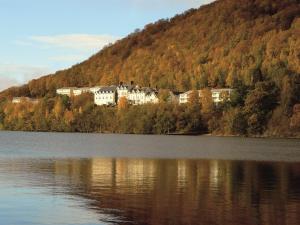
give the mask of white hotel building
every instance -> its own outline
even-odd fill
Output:
[[[117,105],[120,99],[124,97],[128,100],[129,104],[136,105],[148,104],[149,103],[155,104],[159,102],[158,94],[157,90],[150,87],[144,87],[134,86],[132,82],[130,85],[121,83],[117,86],[114,85],[110,86],[98,86],[89,88],[89,87],[84,88],[70,87],[65,88],[57,89],[57,94],[62,95],[74,96],[78,96],[84,93],[94,93],[94,103],[97,105]],[[226,100],[230,100],[230,97],[234,89],[224,88],[222,89],[211,89],[212,99],[215,104],[217,104]],[[175,103],[184,104],[188,103],[190,94],[194,91],[191,90],[181,94],[177,93],[170,92],[170,97],[169,101]],[[200,101],[202,96],[202,90],[198,90]]]
[[[223,89],[212,89],[210,90],[212,95],[212,99],[215,104],[217,104],[226,100],[229,100],[231,95],[234,90],[233,89],[225,88]],[[184,104],[188,103],[190,94],[194,91],[191,90],[190,91],[183,93],[179,95],[179,102],[180,104]],[[198,90],[199,94],[200,102],[201,100],[202,94],[202,90]]]
[[[225,88],[223,89],[213,89],[211,90],[213,102],[217,104],[224,101],[229,100],[230,100],[231,95],[234,90],[233,89]]]
[[[179,103],[181,104],[185,104],[189,102],[190,95],[193,91],[191,90],[189,91],[188,91],[179,95]],[[199,98],[200,98],[202,93],[201,90],[198,90],[199,94]]]
[[[12,103],[17,104],[21,104],[19,103],[25,102],[35,104],[39,103],[39,100],[37,99],[26,97],[15,97],[12,99]]]
[[[129,102],[134,105],[139,105],[151,103],[156,104],[159,102],[158,95],[156,94],[158,94],[156,90],[149,87],[147,88],[140,88],[139,87],[132,89],[129,93],[128,98]]]
[[[95,92],[94,97],[94,103],[97,105],[116,105],[117,101],[117,87],[115,86],[109,86],[107,87],[103,87],[99,90]]]
[[[140,105],[144,104],[151,103],[155,104],[159,102],[158,95],[156,94],[158,94],[156,90],[152,88],[147,88],[143,87],[143,88],[137,86],[120,84],[119,86],[102,87],[101,89],[96,92],[95,93],[95,97],[94,97],[96,106],[97,105],[116,105],[119,101],[121,98],[125,97],[131,105]]]
[[[94,87],[85,87],[81,88],[75,87],[68,87],[57,89],[56,92],[59,95],[66,95],[70,97],[73,96],[77,96],[81,95],[85,93],[93,93],[93,94],[98,91],[98,90],[102,88],[102,86],[98,86]]]
[[[69,97],[73,95],[73,91],[78,88],[74,87],[64,87],[66,88],[61,88],[56,90],[56,93],[59,95],[65,95],[69,96]]]

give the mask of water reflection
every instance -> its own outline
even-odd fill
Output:
[[[79,197],[84,204],[84,208],[102,215],[110,215],[106,217],[98,217],[103,222],[111,222],[119,224],[213,224],[219,225],[246,224],[270,224],[274,225],[293,224],[300,224],[300,164],[294,163],[270,163],[209,160],[166,160],[112,159],[94,158],[96,159],[66,160],[24,160],[0,161],[0,191],[4,186],[4,180],[6,185],[15,184],[25,187],[33,187],[47,190],[49,195],[58,195]]]

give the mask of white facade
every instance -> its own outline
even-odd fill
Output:
[[[139,90],[140,89],[135,89],[131,91],[130,91],[128,95],[128,99],[131,104],[136,105],[144,104],[145,98],[145,93]]]
[[[217,103],[223,102],[227,100],[230,100],[231,95],[233,91],[233,89],[226,88],[228,89],[213,89],[211,90],[212,94],[212,98],[214,103],[219,104]]]
[[[129,95],[130,91],[134,88],[133,87],[129,85],[124,85],[122,84],[118,86],[117,89],[118,101],[123,97],[127,98],[129,101]]]
[[[17,104],[21,103],[21,98],[19,97],[14,97],[12,101],[12,103]]]
[[[59,95],[65,95],[69,96],[69,97],[73,95],[73,91],[78,88],[74,87],[64,87],[66,88],[61,88],[56,90],[56,93]]]
[[[91,93],[96,94],[94,93],[98,91],[103,87],[99,86],[95,86],[97,87],[85,87],[81,88],[73,87],[68,87],[57,89],[56,92],[59,95],[66,95],[70,97],[73,96],[78,96],[85,93]]]
[[[151,93],[145,95],[145,104],[150,103],[155,104],[159,103],[159,99],[156,93],[155,92],[151,92]]]
[[[29,102],[33,104],[36,104],[40,101],[37,99],[35,99],[27,97],[14,97],[12,101],[12,103],[17,104],[21,103],[22,102]]]
[[[215,104],[217,104],[226,100],[230,100],[231,93],[233,92],[233,89],[225,88],[223,89],[211,89],[212,99]],[[179,99],[179,103],[182,104],[188,103],[189,99],[189,96],[193,91],[190,90],[190,91],[180,94]],[[202,93],[201,89],[200,91],[199,89],[199,94],[200,100],[201,102]]]
[[[100,90],[103,86],[97,86],[89,88],[91,93],[95,94],[96,92]]]
[[[104,87],[100,89],[100,90],[95,93],[94,98],[94,102],[95,104],[100,106],[103,105],[115,105],[117,100],[117,91],[115,86],[112,86],[108,87]]]
[[[155,90],[151,88],[135,88],[128,93],[128,99],[131,104],[135,105],[139,105],[151,103],[155,104],[159,102],[159,101],[156,90]]]
[[[77,88],[73,90],[73,94],[74,96],[78,96],[83,94],[86,93],[90,93],[90,91],[91,93],[90,88],[86,87],[82,88]]]
[[[179,95],[179,103],[181,104],[185,104],[189,102],[190,94],[192,94],[193,90],[190,90],[190,91],[183,93]],[[198,90],[199,96],[200,99],[202,95],[202,91],[200,90]]]

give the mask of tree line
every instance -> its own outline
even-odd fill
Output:
[[[167,95],[168,91],[160,91],[159,98],[159,104],[135,105],[130,105],[125,98],[121,98],[117,107],[99,106],[94,105],[92,95],[87,93],[77,97],[59,96],[50,98],[44,97],[36,104],[24,101],[18,104],[14,104],[7,100],[0,103],[0,128],[7,130],[38,131],[73,132],[125,133],[130,134],[205,134],[210,133],[218,135],[261,136],[300,136],[300,104],[292,104],[290,98],[280,102],[280,93],[274,82],[258,82],[252,90],[248,90],[241,86],[232,93],[230,100],[215,105],[209,89],[203,89],[201,100],[197,90],[190,94],[188,104],[169,103]],[[285,120],[278,131],[278,122],[284,121],[283,116]]]

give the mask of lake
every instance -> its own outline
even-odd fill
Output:
[[[72,225],[115,224],[183,224],[228,225],[260,225],[264,224],[281,225],[300,224],[300,140],[277,139],[229,138],[201,136],[159,136],[45,133],[0,132],[0,224],[7,225]]]

